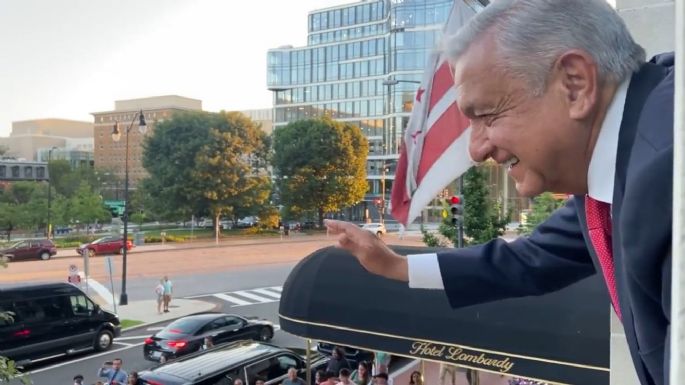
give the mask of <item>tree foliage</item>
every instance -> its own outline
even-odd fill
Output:
[[[522,234],[530,234],[538,225],[546,220],[557,208],[561,207],[565,203],[561,200],[555,199],[553,194],[549,192],[546,192],[537,196],[533,199],[532,209],[520,231]]]
[[[481,244],[498,237],[504,233],[507,224],[509,220],[510,213],[503,214],[499,203],[491,198],[488,189],[485,172],[480,167],[471,167],[464,176],[464,189],[463,193],[464,201],[464,233],[470,240],[470,244]]]
[[[274,132],[274,166],[279,188],[281,203],[287,207],[287,211],[300,214],[316,213],[322,226],[324,213],[337,211],[361,201],[367,189],[366,174],[366,157],[368,153],[368,142],[359,128],[348,123],[334,121],[328,118],[319,118],[293,122]]]
[[[147,138],[144,147],[143,164],[150,176],[143,181],[143,189],[156,198],[149,202],[155,212],[168,219],[181,219],[195,215],[210,215],[216,219],[221,215],[234,216],[238,211],[261,206],[268,199],[270,188],[269,179],[265,172],[269,151],[268,138],[258,125],[241,113],[233,112],[210,113],[206,112],[184,112],[175,114],[172,119],[158,124],[153,134]]]

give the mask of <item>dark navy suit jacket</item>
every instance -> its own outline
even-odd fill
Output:
[[[625,332],[638,376],[643,385],[660,385],[668,383],[668,344],[670,321],[673,144],[674,54],[664,54],[653,59],[633,75],[628,91],[619,137],[612,208],[612,238],[617,288]],[[446,292],[453,308],[487,301],[511,297],[537,295],[555,291],[602,270],[588,236],[584,208],[584,196],[576,196],[538,227],[533,234],[510,243],[500,240],[469,248],[438,253],[438,260]]]

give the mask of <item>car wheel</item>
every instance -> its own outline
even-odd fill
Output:
[[[51,257],[50,253],[45,251],[40,254],[40,259],[46,261],[50,259]]]
[[[113,334],[109,330],[103,329],[97,335],[94,341],[94,345],[93,346],[96,351],[102,351],[107,350],[111,347],[113,340]]]
[[[94,249],[88,249],[87,253],[90,258],[94,257],[95,255],[96,254]]]
[[[271,340],[273,337],[273,333],[271,329],[267,327],[265,327],[261,329],[259,335],[259,340],[262,341],[266,341],[264,342]]]

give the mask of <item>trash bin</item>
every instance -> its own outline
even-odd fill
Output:
[[[145,238],[144,233],[140,232],[138,232],[134,234],[134,242],[135,246],[139,246],[144,245],[145,241]]]

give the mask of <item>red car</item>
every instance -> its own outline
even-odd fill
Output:
[[[120,254],[123,253],[123,238],[110,236],[98,239],[90,243],[81,245],[80,247],[76,249],[77,253],[83,255],[86,251],[91,258],[97,254],[109,254],[116,253]],[[128,240],[126,244],[127,250],[131,250],[133,247],[131,240]]]
[[[11,261],[23,259],[37,259],[48,260],[58,252],[53,242],[49,240],[26,240],[18,242],[7,248],[0,250],[0,256],[4,257]]]

